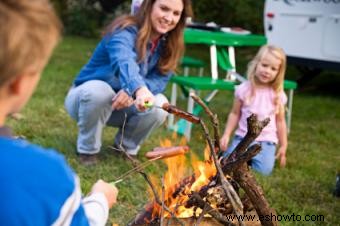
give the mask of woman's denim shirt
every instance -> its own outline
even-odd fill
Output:
[[[158,62],[165,39],[162,37],[151,55],[151,43],[148,44],[146,56],[143,62],[138,63],[138,55],[135,46],[138,30],[134,25],[117,31],[105,36],[97,46],[90,60],[81,70],[74,82],[75,86],[77,86],[89,80],[99,80],[107,82],[116,92],[122,89],[124,89],[131,97],[137,89],[143,86],[147,86],[150,91],[154,94],[162,93],[165,89],[166,85],[173,73],[172,71],[164,75],[158,70]]]

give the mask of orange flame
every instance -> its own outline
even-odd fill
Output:
[[[185,155],[181,155],[165,159],[164,161],[168,169],[163,178],[164,184],[164,203],[178,218],[191,217],[194,213],[193,208],[186,208],[185,205],[189,198],[188,194],[194,191],[199,191],[203,186],[209,184],[210,178],[216,174],[216,169],[214,164],[209,159],[209,155],[210,151],[207,145],[205,149],[205,161],[199,161],[197,157],[191,152],[191,163],[192,169],[188,166]],[[160,214],[162,207],[155,203],[154,204],[152,217],[160,216]],[[172,143],[168,138],[160,142],[162,147],[171,147]],[[162,189],[158,187],[158,194],[163,194],[162,193]],[[182,138],[181,145],[185,145],[186,141]],[[164,217],[166,217],[170,214],[164,211]],[[195,174],[191,174],[193,170]],[[176,193],[175,197],[172,196]]]

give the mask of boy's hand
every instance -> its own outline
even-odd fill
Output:
[[[229,140],[229,136],[225,135],[224,134],[220,140],[220,143],[221,151],[226,151],[228,147]]]
[[[277,159],[279,159],[280,165],[280,167],[285,167],[286,165],[286,149],[284,147],[280,147],[278,150],[278,151],[275,157]]]
[[[111,208],[117,201],[118,189],[113,185],[106,182],[102,180],[98,180],[93,186],[91,190],[91,193],[103,193],[107,199],[109,208]]]
[[[120,90],[112,99],[112,110],[118,110],[131,106],[133,104],[133,100],[124,90]]]
[[[145,111],[148,107],[144,104],[148,103],[149,105],[153,105],[154,101],[154,95],[149,91],[147,87],[140,87],[136,92],[136,97],[135,104],[136,108],[140,111]]]

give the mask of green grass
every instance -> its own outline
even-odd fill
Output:
[[[287,167],[283,169],[276,168],[271,176],[267,177],[255,175],[262,186],[269,202],[276,209],[279,214],[324,215],[326,222],[281,222],[282,225],[337,225],[340,221],[340,199],[332,196],[332,190],[334,189],[336,172],[340,169],[339,139],[340,125],[340,94],[336,87],[340,84],[340,75],[328,72],[321,75],[309,86],[295,94],[291,132],[289,136],[288,161]],[[37,143],[45,147],[51,147],[63,153],[70,164],[80,177],[84,194],[88,193],[92,184],[99,178],[111,181],[131,168],[131,164],[121,157],[115,156],[109,148],[113,141],[116,129],[108,128],[104,129],[103,148],[100,154],[100,164],[92,167],[83,167],[77,160],[75,147],[77,132],[76,123],[68,116],[63,106],[64,98],[75,76],[88,59],[98,40],[73,37],[65,37],[56,50],[44,73],[37,90],[28,105],[22,113],[24,118],[20,120],[10,120],[9,124],[13,127],[16,134],[24,136],[32,142]],[[119,184],[119,202],[110,212],[110,224],[115,223],[123,226],[140,211],[143,206],[148,200],[147,185],[141,176],[136,174]],[[232,100],[232,93],[219,93],[210,106],[213,111],[218,113],[222,131]],[[157,130],[144,144],[139,154],[139,158],[144,161],[144,153],[159,145],[160,140],[171,136],[172,132],[163,127]],[[201,155],[204,145],[201,130],[197,126],[193,133],[193,137],[190,143],[193,151]],[[237,58],[240,72],[244,72],[244,65],[252,56],[254,50],[240,49]],[[150,174],[156,174],[159,179],[166,168],[160,161],[145,169]],[[206,47],[190,48],[189,55],[198,56],[207,61]],[[296,73],[295,69],[290,69],[286,77],[294,77]],[[184,106],[183,100],[179,105]]]

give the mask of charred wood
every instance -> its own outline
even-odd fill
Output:
[[[276,215],[276,213],[274,209],[270,208],[269,204],[265,198],[264,193],[261,187],[257,184],[256,180],[249,170],[246,165],[243,165],[240,170],[238,170],[234,171],[234,178],[239,184],[243,189],[251,201],[256,211],[259,216],[269,216]],[[275,221],[266,221],[262,218],[260,218],[262,225],[269,226],[275,226],[279,224]]]
[[[200,197],[198,193],[195,192],[190,195],[190,198],[187,203],[186,207],[189,208],[193,206],[196,206],[202,209],[206,209],[206,212],[213,217],[219,222],[223,224],[224,225],[230,225],[230,226],[234,225],[227,217],[223,215],[217,210],[213,208],[206,202]]]

